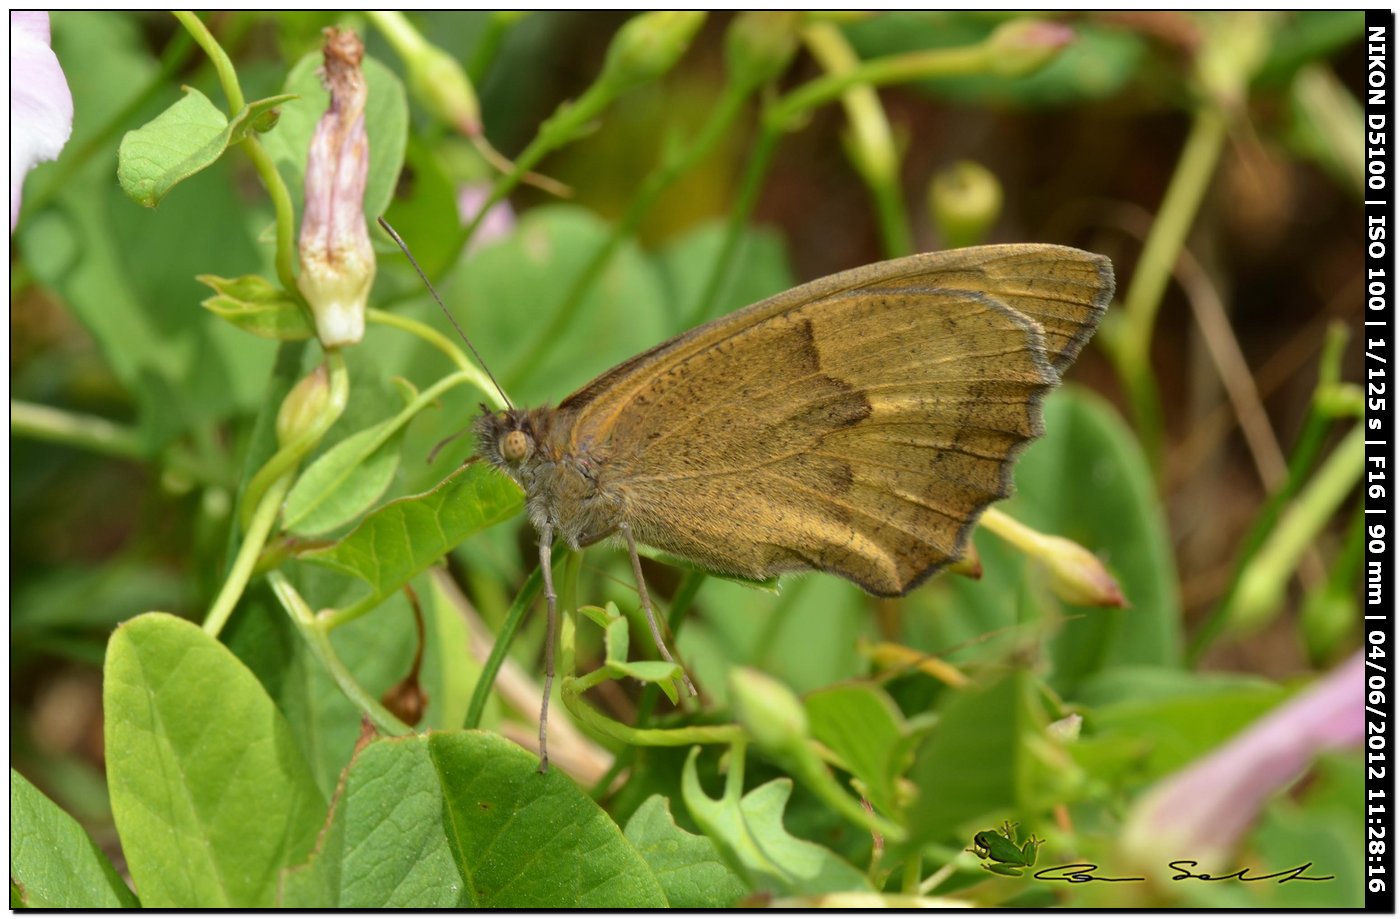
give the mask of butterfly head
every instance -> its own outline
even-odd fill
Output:
[[[482,405],[483,413],[475,425],[480,450],[493,464],[509,473],[519,469],[530,461],[536,452],[536,440],[534,428],[529,413],[518,408],[495,412]]]

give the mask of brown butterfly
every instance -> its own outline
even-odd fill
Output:
[[[544,718],[552,675],[555,605],[550,562],[554,537],[577,549],[617,534],[627,544],[648,624],[664,658],[673,660],[660,634],[642,576],[635,544],[642,542],[723,573],[759,578],[809,569],[836,574],[879,596],[901,596],[962,555],[980,512],[1010,492],[1014,459],[1027,442],[1042,433],[1041,402],[1097,327],[1115,288],[1109,259],[1073,248],[1028,244],[968,248],[886,261],[813,281],[691,330],[611,369],[555,407],[487,412],[475,424],[482,454],[521,486],[537,534],[549,616],[546,687],[540,741],[544,769]]]

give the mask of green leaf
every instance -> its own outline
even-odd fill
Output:
[[[283,514],[283,527],[296,534],[306,536],[327,532],[345,523],[373,504],[390,484],[399,465],[404,428],[399,419],[390,419],[346,437],[318,457],[298,479],[288,495]]]
[[[1287,690],[1261,678],[1224,674],[1197,674],[1163,668],[1127,667],[1105,672],[1086,685],[1082,695],[1095,707],[1086,714],[1085,733],[1069,750],[1077,761],[1101,781],[1136,785],[1149,782],[1181,768],[1215,748],[1286,698]]]
[[[929,842],[953,835],[959,826],[989,813],[1009,810],[1018,813],[1029,796],[1027,781],[1033,767],[1026,746],[1032,735],[1040,735],[1042,727],[1028,701],[1028,677],[1014,671],[990,686],[962,691],[942,709],[940,719],[921,748],[909,775],[919,788],[919,797],[909,810],[911,842]]]
[[[472,731],[379,740],[363,748],[350,765],[327,832],[308,865],[290,872],[284,885],[283,906],[331,908],[335,907],[604,908],[652,908],[667,905],[663,892],[646,863],[608,816],[570,780],[556,770],[540,776],[534,756],[496,735]]]
[[[393,71],[367,55],[361,64],[368,91],[365,110],[365,122],[369,145],[369,169],[364,198],[364,211],[370,223],[388,208],[403,165],[408,132],[408,106],[403,86]],[[319,51],[306,54],[293,66],[284,83],[284,92],[298,96],[298,102],[284,107],[277,128],[264,137],[264,145],[288,183],[290,193],[299,215],[304,203],[304,179],[311,140],[317,124],[329,106],[329,95],[318,76],[324,57]]]
[[[286,718],[324,797],[332,797],[341,774],[351,758],[360,733],[360,712],[308,648],[265,582],[254,582],[221,637],[233,652],[252,670]],[[416,647],[416,631],[409,606],[401,591],[388,596],[373,612],[335,629],[330,640],[339,658],[371,697],[379,697],[408,673]],[[300,564],[289,571],[290,580],[315,609],[347,605],[364,588],[334,572]],[[428,723],[438,725],[433,709],[446,698],[425,676],[424,684],[429,696]],[[455,653],[460,667],[463,652],[459,646],[438,653]],[[435,650],[430,636],[429,652]]]
[[[175,185],[213,164],[230,145],[243,139],[259,116],[296,97],[292,95],[280,95],[256,101],[246,106],[230,121],[197,89],[185,87],[186,95],[148,124],[125,135],[118,151],[118,177],[122,188],[131,198],[146,207],[156,207]]]
[[[771,781],[740,797],[740,790],[731,780],[722,799],[711,799],[700,786],[696,765],[699,748],[694,749],[686,762],[682,777],[682,796],[692,817],[730,865],[745,880],[751,890],[787,895],[873,890],[864,874],[824,847],[792,836],[783,826],[783,813],[792,790],[792,780],[784,778]]]
[[[645,860],[661,885],[672,908],[687,909],[732,908],[746,892],[743,882],[724,862],[709,837],[689,833],[677,826],[671,814],[669,801],[661,795],[653,795],[644,802],[627,823],[624,834]]]
[[[106,857],[78,823],[15,770],[10,769],[10,871],[12,906],[54,909],[138,908],[140,904],[118,875]],[[13,901],[16,891],[21,899],[17,905]]]
[[[253,674],[226,648],[191,623],[163,613],[146,613],[120,626],[110,640],[104,676],[105,745],[113,813],[133,879],[146,907],[256,907],[272,905],[279,870],[306,857],[324,820],[325,804],[288,726]]]
[[[1025,499],[1009,509],[1029,526],[1069,538],[1097,553],[1116,576],[1132,608],[1119,611],[1096,610],[1064,622],[1052,642],[1055,685],[1069,692],[1078,680],[1107,667],[1133,664],[1175,666],[1181,661],[1180,608],[1176,573],[1167,525],[1148,464],[1135,438],[1105,400],[1085,390],[1071,387],[1047,402],[1045,414],[1046,437],[1029,451],[1016,479]]]
[[[261,276],[251,274],[233,280],[211,275],[200,275],[195,279],[217,291],[216,295],[202,301],[201,305],[235,326],[262,338],[285,341],[307,339],[314,335],[314,329],[304,310],[291,295]]]
[[[894,780],[900,771],[905,730],[902,716],[893,701],[883,691],[871,686],[859,684],[841,684],[809,693],[803,700],[812,736],[838,754],[852,773],[864,784],[867,798],[885,813],[894,813]]]
[[[597,249],[608,241],[613,229],[594,213],[575,205],[549,205],[531,210],[522,215],[513,234],[473,253],[452,273],[441,291],[446,302],[466,305],[455,311],[481,353],[489,355],[514,399],[520,404],[555,403],[596,375],[658,343],[671,333],[664,292],[655,269],[634,241],[624,239],[573,314],[572,320],[548,353],[526,366],[518,366],[540,329],[522,327],[522,316],[551,317]]]
[[[391,502],[368,515],[350,534],[329,547],[301,553],[304,560],[329,567],[363,580],[371,586],[373,597],[384,597],[422,571],[470,535],[517,514],[524,501],[518,488],[506,477],[484,463],[478,463],[459,469],[429,492]]]
[[[794,286],[796,282],[790,269],[781,235],[771,230],[748,227],[741,231],[733,258],[711,309],[711,316],[723,315]],[[692,315],[707,283],[713,265],[720,256],[728,230],[727,220],[713,220],[702,224],[669,244],[655,256],[673,305],[673,318],[679,323]]]

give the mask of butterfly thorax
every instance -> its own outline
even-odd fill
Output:
[[[572,414],[548,406],[528,410],[512,409],[501,412],[486,411],[474,425],[482,456],[511,478],[525,491],[527,512],[535,528],[542,532],[548,528],[574,548],[589,545],[615,533],[623,521],[622,500],[600,485],[598,474],[605,457],[571,442]]]

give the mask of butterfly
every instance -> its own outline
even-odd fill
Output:
[[[556,616],[550,557],[556,536],[575,550],[615,536],[627,546],[648,624],[663,658],[672,662],[651,607],[635,546],[647,544],[717,572],[759,579],[808,569],[836,574],[879,596],[901,596],[961,556],[982,510],[1011,492],[1013,462],[1024,446],[1042,432],[1041,402],[1095,331],[1114,291],[1113,265],[1103,256],[1059,245],[1023,244],[976,247],[910,256],[850,270],[804,284],[682,334],[612,368],[556,406],[484,412],[474,425],[481,455],[521,486],[537,537],[548,611],[545,696],[541,715],[541,770],[547,766],[544,740]]]

